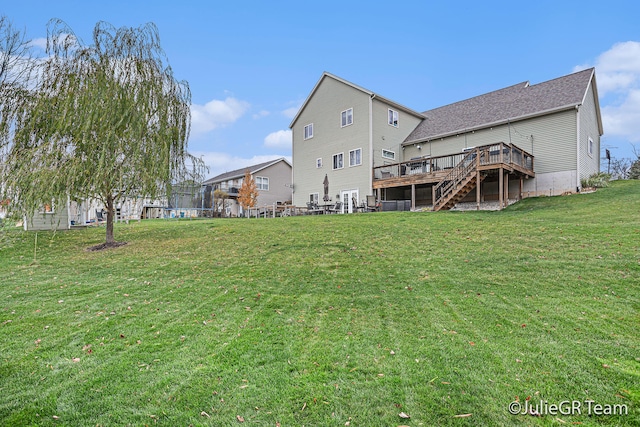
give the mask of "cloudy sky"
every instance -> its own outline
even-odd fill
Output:
[[[159,27],[161,42],[177,78],[188,82],[192,92],[192,128],[189,151],[204,158],[210,169],[209,176],[274,158],[291,156],[291,136],[288,124],[325,70],[420,112],[525,81],[535,84],[595,65],[605,132],[601,147],[610,149],[614,157],[633,157],[632,143],[640,151],[640,1],[541,0],[534,2],[494,1],[444,2],[408,1],[386,2],[362,1],[235,1],[93,0],[24,1],[1,2],[0,11],[40,46],[47,35],[47,23],[52,17],[64,20],[85,43],[91,43],[92,29],[99,20],[118,26],[137,26],[152,21]]]

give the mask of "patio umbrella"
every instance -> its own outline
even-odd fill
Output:
[[[325,174],[325,177],[323,182],[324,188],[324,193],[323,200],[326,202],[330,200],[329,193],[329,182],[327,174]]]

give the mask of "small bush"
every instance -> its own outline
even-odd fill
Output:
[[[603,172],[593,174],[587,178],[581,180],[581,184],[583,188],[593,187],[594,188],[603,188],[608,187],[610,179],[611,179],[611,175]]]

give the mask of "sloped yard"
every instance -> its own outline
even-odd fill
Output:
[[[617,182],[592,194],[526,200],[500,212],[390,213],[278,218],[274,219],[160,220],[116,226],[116,239],[130,242],[125,246],[104,252],[89,252],[84,249],[102,241],[104,229],[51,233],[35,233],[10,232],[0,251],[0,425],[396,426],[469,425],[640,425],[640,182]],[[566,401],[581,410],[555,414],[550,406]],[[509,414],[509,407],[523,411],[530,406],[542,414]]]

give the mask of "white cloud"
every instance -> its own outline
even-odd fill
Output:
[[[47,38],[37,38],[30,41],[30,45],[38,48],[44,50],[46,50],[47,40]]]
[[[254,120],[255,119],[258,119],[266,117],[270,115],[270,112],[266,110],[262,110],[252,116]]]
[[[623,137],[632,142],[640,141],[640,93],[640,41],[628,41],[615,44],[596,58],[595,63],[597,84],[600,97],[603,124],[605,135]],[[590,67],[590,65],[574,67],[576,71]]]
[[[632,87],[637,87],[640,82],[640,42],[632,41],[617,43],[610,49],[599,55],[596,59],[595,64],[600,95],[603,96],[611,92],[623,91]],[[578,71],[593,66],[591,65],[581,65],[574,67],[574,71]]]
[[[298,112],[301,106],[296,106],[294,107],[293,107],[283,110],[282,113],[284,116],[290,119],[293,119]]]
[[[208,179],[226,172],[269,161],[278,159],[284,157],[291,163],[291,156],[273,155],[257,155],[249,158],[245,158],[222,152],[194,152],[190,154],[202,159],[209,168],[209,172],[206,177]]]
[[[192,119],[191,123],[192,127],[192,132],[199,135],[230,124],[238,120],[249,108],[250,104],[232,97],[228,97],[224,100],[213,100],[208,102],[204,105],[192,104],[191,109]]]
[[[264,142],[264,146],[272,148],[283,148],[290,149],[292,142],[292,134],[291,130],[279,130],[271,133],[265,137]]]
[[[623,103],[619,105],[606,105],[601,108],[603,123],[606,135],[620,136],[625,137],[632,143],[640,142],[640,126],[638,119],[640,116],[640,89],[634,89],[629,91],[625,98]]]

